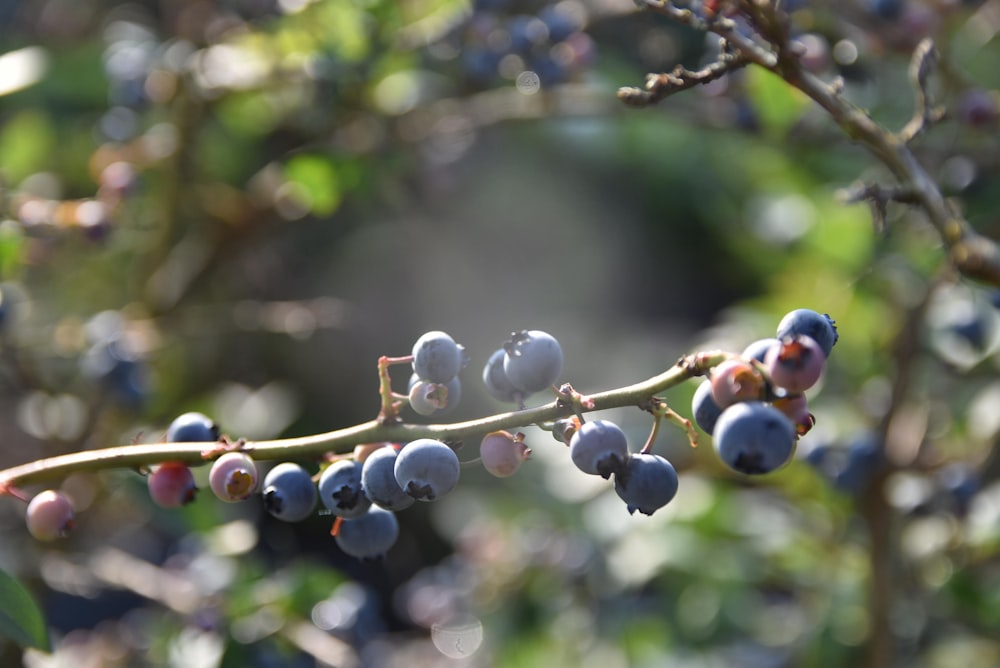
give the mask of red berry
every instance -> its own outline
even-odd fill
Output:
[[[60,537],[65,537],[74,527],[75,518],[72,505],[68,498],[60,492],[52,490],[46,490],[33,497],[28,506],[26,515],[27,527],[32,536],[39,540],[50,541]]]
[[[189,467],[181,462],[170,461],[162,463],[151,472],[147,478],[148,488],[153,501],[158,505],[165,508],[176,508],[194,501],[197,489],[193,475]]]

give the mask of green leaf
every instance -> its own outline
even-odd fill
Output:
[[[747,85],[753,106],[763,127],[771,134],[784,135],[799,117],[809,101],[806,96],[776,75],[760,67],[751,67],[748,72],[748,81]]]
[[[55,152],[56,142],[55,131],[50,120],[45,113],[33,110],[19,112],[6,121],[0,134],[0,164],[4,165],[4,176],[10,183],[16,183],[32,173],[50,164],[50,159]]]
[[[41,610],[29,592],[14,578],[0,569],[0,634],[9,638],[22,647],[33,647],[47,652],[52,651],[46,623]]]
[[[285,175],[289,182],[295,185],[302,204],[315,214],[320,216],[332,214],[340,206],[342,195],[339,180],[334,166],[328,158],[318,155],[302,154],[292,158],[285,167]]]

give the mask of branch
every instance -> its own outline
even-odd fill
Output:
[[[555,420],[573,414],[577,410],[588,412],[628,406],[642,406],[654,396],[691,378],[705,374],[709,369],[732,355],[721,350],[685,356],[663,373],[632,385],[589,395],[590,401],[577,405],[558,400],[539,407],[497,414],[473,420],[449,424],[383,423],[373,420],[345,428],[308,436],[274,440],[242,442],[239,448],[261,461],[319,458],[328,453],[346,453],[358,444],[374,442],[407,442],[420,438],[430,438],[455,443],[492,432]],[[0,494],[27,484],[61,479],[75,472],[141,467],[168,461],[179,461],[191,464],[203,464],[226,452],[218,443],[197,443],[186,442],[118,446],[74,453],[38,460],[0,471]]]
[[[618,98],[629,106],[638,107],[650,106],[675,93],[714,81],[734,70],[750,65],[750,61],[738,54],[723,53],[718,60],[697,71],[690,70],[680,65],[676,66],[671,73],[648,74],[645,89],[630,87],[622,87],[617,93]]]
[[[937,230],[956,269],[969,278],[1000,286],[1000,249],[994,241],[979,234],[945,198],[934,180],[908,146],[929,124],[942,116],[942,112],[933,106],[927,93],[927,79],[935,59],[935,51],[931,40],[925,40],[916,48],[909,72],[917,91],[915,116],[899,134],[891,132],[875,122],[867,112],[842,97],[842,84],[829,84],[803,69],[796,53],[781,35],[780,22],[774,16],[775,10],[766,3],[744,2],[740,5],[754,22],[768,30],[766,35],[757,39],[740,31],[732,20],[722,17],[705,20],[690,11],[661,0],[637,0],[639,5],[684,25],[716,33],[724,38],[736,55],[774,73],[810,98],[828,113],[848,137],[864,146],[889,170],[900,186],[900,191],[912,194],[913,203],[924,211],[933,227]]]

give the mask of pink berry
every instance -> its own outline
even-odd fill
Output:
[[[171,461],[162,463],[153,470],[147,478],[148,488],[153,501],[158,505],[165,508],[176,508],[194,501],[197,490],[193,474],[188,466],[181,462]]]
[[[241,452],[228,452],[216,459],[211,468],[209,475],[209,485],[218,498],[227,502],[234,502],[248,499],[255,492],[258,482],[258,472],[255,464],[250,456]]]
[[[46,490],[33,497],[28,506],[26,517],[28,530],[34,538],[43,541],[51,541],[61,537],[65,537],[74,528],[75,518],[73,508],[68,498],[60,492],[52,490]]]
[[[813,386],[818,380],[823,370],[826,358],[818,343],[808,336],[800,335],[792,337],[786,337],[781,340],[781,344],[773,346],[767,352],[764,363],[773,383],[791,393],[801,393]]]
[[[497,477],[507,477],[513,475],[519,468],[523,461],[527,460],[532,451],[523,444],[523,434],[512,435],[505,431],[496,431],[488,434],[484,437],[480,447],[480,455],[484,468],[491,474]]]
[[[764,379],[758,370],[749,361],[741,359],[728,359],[712,369],[710,376],[712,387],[712,396],[719,408],[725,408],[735,403],[746,401],[758,400],[762,397],[765,387]]]

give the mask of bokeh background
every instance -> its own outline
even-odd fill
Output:
[[[578,472],[550,433],[526,428],[533,457],[514,477],[499,481],[471,464],[451,496],[400,512],[401,537],[383,562],[357,563],[335,547],[327,515],[289,526],[267,516],[259,503],[223,504],[206,493],[180,511],[158,509],[134,470],[75,475],[60,484],[79,510],[77,531],[56,545],[33,542],[23,527],[24,504],[7,496],[0,505],[0,568],[27,584],[42,606],[55,638],[51,656],[0,639],[0,664],[32,666],[636,666],[854,666],[888,643],[899,666],[1000,666],[1000,494],[992,452],[1000,430],[998,293],[953,274],[933,230],[912,209],[891,205],[885,230],[875,229],[867,206],[844,204],[838,193],[856,180],[888,183],[876,160],[781,80],[750,68],[647,109],[626,109],[614,93],[680,63],[696,69],[718,56],[718,40],[639,11],[630,0],[317,0],[141,1],[3,0],[0,17],[0,465],[11,466],[48,455],[160,439],[171,419],[185,410],[203,410],[230,436],[263,439],[318,433],[371,419],[378,410],[376,359],[405,354],[424,330],[445,329],[471,354],[455,421],[506,410],[481,387],[481,366],[513,329],[544,329],[563,343],[566,380],[585,393],[618,387],[655,375],[684,354],[703,349],[743,350],[793,308],[810,307],[836,318],[842,336],[810,401],[818,425],[801,441],[797,459],[780,472],[750,481],[722,469],[707,437],[693,450],[683,432],[664,428],[654,447],[680,470],[680,494],[654,517],[630,516],[607,482]],[[901,128],[913,111],[907,58],[920,37],[933,36],[942,52],[932,91],[949,114],[914,147],[942,188],[982,233],[998,238],[1000,2],[866,1],[784,3],[806,68],[825,79],[844,78],[845,95],[890,128]],[[650,431],[650,416],[635,409],[606,412],[639,448]],[[674,409],[689,416],[693,381],[664,395]],[[406,388],[406,370],[393,369],[398,391]],[[468,443],[459,455],[474,461],[478,444]]]

